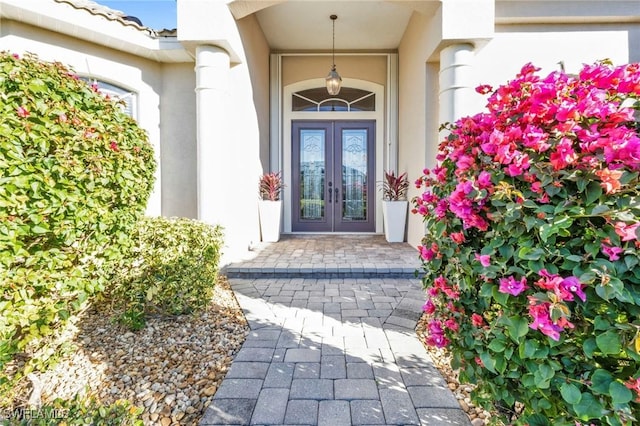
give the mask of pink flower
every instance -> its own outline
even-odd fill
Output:
[[[440,348],[445,347],[451,342],[443,335],[445,334],[430,334],[426,339],[426,343],[431,346],[434,346]]]
[[[30,112],[23,106],[19,106],[16,111],[17,115],[20,117],[25,118],[29,116],[30,114]]]
[[[485,84],[484,85],[480,85],[475,88],[476,93],[485,94],[492,92],[493,90],[492,86]]]
[[[570,298],[562,299],[565,300],[573,301],[573,294],[577,295],[584,303],[586,300],[586,295],[583,290],[584,286],[579,280],[576,276],[569,276],[571,277],[564,278],[560,284],[560,286],[566,291],[568,291],[572,294]]]
[[[556,324],[551,320],[549,308],[551,304],[548,302],[537,303],[537,300],[530,296],[529,314],[533,318],[533,322],[529,325],[531,329],[538,330],[552,339],[558,341],[560,336],[559,332],[563,330],[563,328]]]
[[[448,285],[446,278],[442,275],[439,275],[434,281],[434,286],[439,289],[443,289],[447,287]]]
[[[432,243],[431,246],[432,247],[418,246],[418,249],[423,260],[427,261],[431,261],[437,255],[439,251],[439,247],[436,243]]]
[[[426,314],[430,315],[434,313],[436,309],[436,307],[434,303],[433,303],[431,299],[428,299],[424,305],[423,305],[422,309]]]
[[[113,141],[111,141],[109,147],[112,151],[117,152],[121,151],[120,150],[118,146],[117,142]]]
[[[471,317],[471,321],[473,326],[477,327],[481,327],[484,323],[484,320],[482,316],[476,313],[473,313]]]
[[[608,256],[610,261],[615,261],[619,259],[619,254],[623,252],[623,248],[607,245],[604,241],[601,245],[601,249],[604,254]]]
[[[460,157],[456,163],[457,171],[464,171],[470,169],[474,165],[475,161],[473,157],[466,155],[464,155]]]
[[[445,324],[446,328],[454,332],[459,330],[459,324],[452,318],[445,320]]]
[[[446,337],[443,330],[441,321],[437,320],[434,320],[429,323],[427,328],[428,336],[426,340],[426,343],[431,346],[439,347],[439,348],[447,346],[451,342]]]
[[[475,255],[475,259],[478,260],[483,267],[487,267],[490,266],[490,256],[488,255],[481,255],[476,253]]]
[[[528,169],[530,165],[529,162],[529,158],[527,154],[520,154],[515,156],[513,162],[508,166],[507,170],[507,174],[512,177],[519,176],[523,175],[524,171]]]
[[[512,276],[506,278],[502,278],[499,280],[500,284],[499,288],[499,292],[512,295],[517,296],[521,293],[528,288],[526,278],[522,277],[519,282]]]
[[[640,222],[630,225],[628,225],[623,222],[616,222],[614,226],[616,234],[620,236],[622,241],[630,241],[638,239],[637,232],[638,227],[640,226]]]
[[[556,146],[555,151],[551,153],[549,158],[552,165],[555,170],[560,170],[565,168],[569,165],[573,163],[577,160],[577,155],[574,150],[572,144],[571,140],[567,138],[563,138],[560,143]]]
[[[480,189],[484,189],[488,188],[492,186],[491,178],[491,174],[488,172],[483,170],[478,176],[477,181],[480,188]]]

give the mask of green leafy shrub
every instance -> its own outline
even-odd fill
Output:
[[[138,224],[132,236],[135,242],[132,256],[121,272],[113,293],[116,304],[124,307],[124,312],[119,319],[126,325],[134,329],[142,328],[145,323],[145,314],[152,313],[175,315],[189,313],[205,307],[210,303],[217,276],[223,240],[221,228],[190,219],[156,217],[142,219]]]
[[[85,304],[88,298],[102,290],[111,278],[114,268],[125,256],[131,230],[143,212],[153,185],[155,165],[152,148],[145,133],[121,108],[119,104],[98,92],[96,87],[88,85],[62,64],[42,62],[35,55],[27,54],[23,58],[3,51],[0,55],[0,290],[0,373],[0,389],[9,387],[9,382],[30,371],[36,366],[42,368],[54,348],[52,339]]]
[[[481,85],[479,92],[490,93],[487,111],[446,126],[451,133],[440,146],[439,164],[416,183],[426,191],[414,200],[415,212],[424,216],[427,232],[419,251],[424,262],[424,283],[429,297],[423,308],[429,317],[427,343],[452,350],[453,368],[460,368],[460,379],[478,384],[473,398],[490,409],[502,412],[507,422],[520,425],[631,425],[640,423],[640,128],[638,114],[640,107],[640,63],[616,67],[601,63],[585,66],[576,77],[557,72],[541,78],[531,64],[525,66],[515,79],[496,89]]]
[[[58,399],[39,408],[31,408],[17,409],[5,412],[6,423],[0,423],[15,426],[48,426],[53,424],[69,426],[101,425],[118,426],[143,426],[141,415],[144,409],[131,405],[127,400],[120,400],[108,405],[104,405],[92,398],[76,396],[73,400],[64,400]]]

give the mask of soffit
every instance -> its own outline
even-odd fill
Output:
[[[415,1],[395,0],[326,1],[301,0],[303,1],[271,2],[271,6],[262,8],[264,2],[242,2],[243,15],[247,13],[253,3],[255,14],[270,47],[275,51],[331,51],[332,41],[332,24],[329,16],[335,13],[338,17],[335,24],[335,43],[336,51],[395,50],[399,45],[412,13],[434,14],[441,2],[434,0]]]

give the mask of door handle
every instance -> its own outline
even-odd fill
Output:
[[[335,203],[338,203],[338,192],[339,192],[338,188],[336,188],[334,189],[335,193]]]
[[[329,189],[328,192],[329,199],[328,202],[331,203],[332,203],[332,182],[328,182]]]

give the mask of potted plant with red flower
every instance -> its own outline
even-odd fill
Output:
[[[409,184],[407,174],[403,173],[397,176],[394,171],[386,171],[384,174],[384,181],[382,182],[383,202],[383,222],[385,233],[385,237],[388,242],[403,242],[405,238],[405,230],[407,217],[408,203],[406,196]]]
[[[272,172],[260,176],[259,188],[260,192],[259,209],[260,227],[263,242],[275,242],[279,241],[280,237],[282,210],[281,192],[283,187],[281,172]]]

